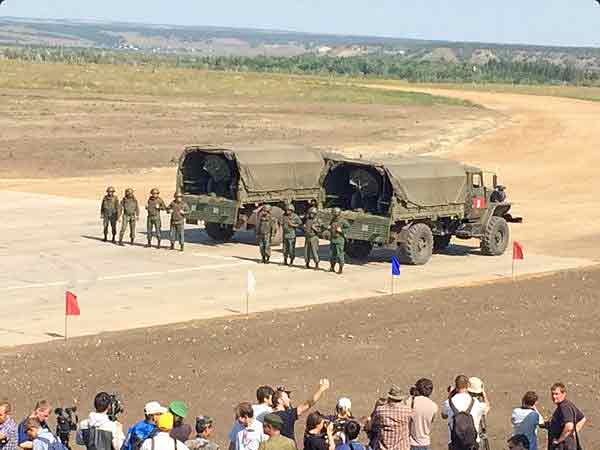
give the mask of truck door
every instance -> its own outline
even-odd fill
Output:
[[[485,214],[487,206],[486,190],[482,173],[468,173],[467,178],[470,202],[466,205],[467,209],[467,215],[469,219],[476,220],[480,219]]]

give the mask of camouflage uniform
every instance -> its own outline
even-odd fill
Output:
[[[171,215],[170,237],[171,249],[174,249],[175,241],[179,241],[181,251],[184,251],[184,243],[185,217],[189,212],[189,208],[183,200],[181,194],[176,194],[175,199],[168,207],[167,210]]]
[[[341,210],[338,208],[334,208],[333,217],[329,226],[330,242],[330,260],[331,266],[330,271],[335,272],[335,265],[339,264],[339,269],[338,273],[342,274],[345,261],[345,245],[346,239],[345,235],[350,227],[349,223],[341,217]]]
[[[158,196],[159,192],[156,188],[151,190],[151,195],[148,200],[146,208],[148,212],[147,217],[147,247],[150,247],[153,235],[156,236],[158,241],[157,248],[160,248],[161,238],[161,230],[162,226],[161,221],[160,211],[167,209],[166,205],[162,199]]]
[[[133,194],[133,190],[127,189],[125,197],[121,200],[122,220],[121,228],[119,236],[119,245],[123,245],[123,239],[127,226],[129,226],[130,232],[130,241],[132,245],[135,239],[136,223],[139,218],[139,205],[137,200]]]
[[[112,242],[115,243],[115,238],[117,231],[117,223],[120,212],[120,208],[118,198],[114,195],[115,189],[112,187],[107,188],[107,193],[103,198],[101,204],[100,214],[103,221],[103,229],[104,241],[107,242],[108,229],[110,224],[112,234]]]
[[[268,264],[271,254],[271,241],[277,230],[277,221],[271,216],[271,207],[267,205],[262,208],[262,209],[259,215],[258,221],[256,229],[256,234],[263,264]]]
[[[287,265],[289,257],[289,261],[290,266],[292,265],[295,258],[296,238],[296,229],[302,225],[302,222],[299,216],[295,214],[293,205],[290,205],[282,219],[283,235],[283,246],[284,264]]]
[[[306,268],[309,268],[311,258],[315,263],[315,269],[318,269],[320,260],[319,255],[319,235],[322,231],[322,224],[316,215],[317,211],[315,207],[309,208],[309,213],[304,223],[305,241],[305,248],[304,248]]]

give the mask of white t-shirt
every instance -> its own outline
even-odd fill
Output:
[[[264,433],[262,423],[257,420],[253,420],[252,424],[246,428],[240,422],[236,420],[236,423],[230,432],[229,437],[231,442],[233,442],[235,450],[258,450],[260,443],[267,440],[269,438]]]
[[[469,393],[457,393],[452,398],[452,402],[454,406],[459,412],[463,411],[467,411],[471,403],[472,398]],[[471,412],[477,432],[479,433],[481,420],[486,411],[486,404],[475,399]],[[442,410],[442,414],[448,417],[448,425],[449,437],[448,442],[451,443],[451,429],[453,421],[453,416],[454,414],[449,404],[449,400],[447,400],[443,403]],[[477,440],[479,443],[480,439],[478,434]]]
[[[265,404],[255,404],[257,405],[252,405],[254,418],[263,424],[264,416],[272,412],[273,411],[271,407]]]
[[[189,450],[187,446],[183,443],[172,438],[169,433],[165,432],[159,432],[152,438],[146,439],[143,443],[140,450]],[[152,442],[154,439],[154,448]]]

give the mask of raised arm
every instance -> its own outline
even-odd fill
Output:
[[[319,401],[324,392],[330,388],[330,383],[328,379],[321,379],[319,383],[319,387],[311,399],[305,401],[297,406],[298,417],[306,412]]]

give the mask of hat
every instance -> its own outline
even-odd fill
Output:
[[[214,423],[214,419],[208,416],[198,416],[196,419],[196,425],[195,423],[196,432],[200,435],[203,431]]]
[[[185,418],[188,412],[188,408],[186,404],[182,401],[172,401],[169,405],[169,410],[175,415],[180,417]]]
[[[168,409],[161,406],[159,402],[153,401],[148,403],[147,403],[144,408],[144,413],[147,415],[161,414],[165,413],[169,410]]]
[[[399,401],[403,401],[405,397],[401,389],[397,386],[396,385],[392,385],[389,390],[388,395],[388,399]]]
[[[341,397],[343,398],[338,399],[336,407],[338,408],[350,410],[351,408],[351,401],[350,399],[346,397]]]
[[[278,385],[276,389],[277,391],[286,392],[288,395],[294,392],[288,389],[283,385]]]
[[[480,378],[476,377],[470,377],[469,380],[468,392],[475,394],[481,394],[483,391],[483,382]]]
[[[157,424],[157,428],[164,431],[169,431],[173,429],[174,421],[174,416],[170,412],[166,412],[162,414],[158,417]]]
[[[273,413],[268,413],[270,414],[265,415],[263,419],[263,422],[270,425],[275,428],[280,429],[282,428],[284,423],[283,422],[282,418],[277,414]]]

